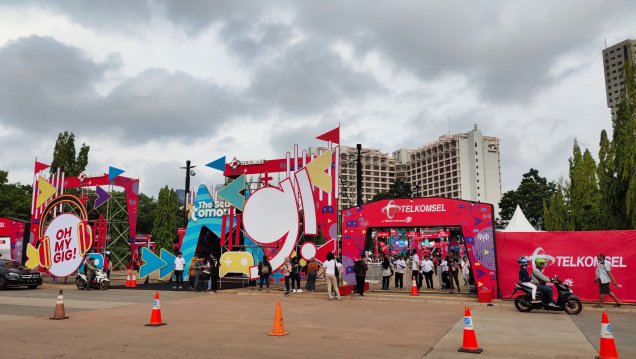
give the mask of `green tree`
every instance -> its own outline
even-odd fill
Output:
[[[569,194],[570,216],[570,230],[596,230],[599,226],[600,204],[601,196],[598,188],[597,171],[597,166],[589,150],[586,149],[582,155],[576,140],[573,147],[573,156],[570,160],[570,189]]]
[[[32,185],[24,185],[17,183],[12,184],[8,183],[8,172],[0,170],[0,217],[10,217],[30,221],[30,215],[32,199]]]
[[[177,229],[178,217],[180,213],[179,208],[179,203],[177,197],[176,192],[167,186],[166,186],[160,190],[155,211],[152,233],[154,241],[157,243],[157,250],[163,248],[173,253],[173,242],[177,235]]]
[[[636,69],[628,62],[625,67],[625,89],[621,101],[617,107],[614,124],[613,141],[615,158],[615,167],[617,179],[617,186],[616,193],[621,199],[625,198],[624,212],[626,221],[626,228],[636,228]]]
[[[622,229],[626,228],[625,208],[625,196],[619,196],[618,192],[619,188],[619,182],[616,173],[614,147],[605,130],[602,130],[600,138],[599,149],[599,160],[597,168],[597,174],[600,196],[600,208],[598,229],[604,230],[615,229]]]
[[[157,206],[157,201],[153,197],[149,197],[141,192],[138,197],[138,207],[137,228],[137,232],[145,234],[152,233],[154,219]]]
[[[544,204],[550,201],[555,191],[555,183],[547,181],[546,177],[541,177],[538,170],[531,168],[527,173],[523,174],[521,182],[517,189],[505,192],[499,204],[501,218],[507,221],[511,219],[518,204],[528,220],[535,228],[544,229]]]
[[[544,202],[544,217],[545,229],[548,231],[566,231],[570,229],[570,214],[569,205],[567,201],[569,188],[567,184],[560,183],[556,185],[554,194],[549,202]]]
[[[51,167],[51,173],[56,172],[58,167],[62,169],[67,177],[70,176],[77,176],[83,171],[84,171],[88,163],[88,155],[90,147],[83,143],[78,155],[76,157],[75,139],[75,135],[66,131],[59,134],[55,145]]]
[[[403,198],[412,197],[412,192],[410,184],[407,183],[400,179],[397,179],[394,183],[390,185],[388,192],[379,192],[374,195],[371,202],[384,199]]]

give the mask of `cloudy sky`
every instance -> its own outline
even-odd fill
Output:
[[[321,144],[314,137],[341,124],[341,143],[382,149],[386,152],[423,145],[448,132],[449,120],[452,133],[469,131],[475,122],[485,135],[501,137],[502,182],[504,191],[517,187],[522,173],[533,167],[552,180],[565,175],[573,139],[596,153],[600,130],[611,128],[610,113],[606,106],[601,55],[605,40],[609,45],[636,36],[636,6],[630,1],[260,1],[37,1],[0,1],[0,169],[8,170],[10,182],[30,183],[34,158],[50,164],[56,134],[66,130],[75,132],[77,145],[90,144],[88,173],[101,173],[110,165],[126,170],[125,175],[141,178],[141,192],[156,196],[161,185],[183,188],[183,165],[187,159],[200,166],[223,155],[243,159],[280,158],[295,142],[304,147]],[[193,185],[221,183],[221,176],[212,169],[198,168]]]

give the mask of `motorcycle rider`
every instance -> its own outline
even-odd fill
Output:
[[[531,278],[527,270],[528,260],[523,256],[518,259],[518,263],[520,264],[519,276],[519,280],[521,284],[532,289],[531,296],[532,296],[531,303],[540,303],[540,301],[536,299],[537,286],[531,282]]]
[[[90,290],[91,283],[93,279],[95,279],[96,275],[96,271],[97,269],[94,263],[94,258],[90,257],[87,262],[86,265],[86,271],[87,285],[85,290]]]
[[[543,274],[543,269],[545,268],[546,262],[545,258],[535,258],[535,268],[533,269],[532,282],[537,285],[537,289],[540,290],[547,299],[549,301],[548,306],[554,307],[558,306],[554,303],[553,294],[553,288],[545,284],[552,281],[552,279]]]

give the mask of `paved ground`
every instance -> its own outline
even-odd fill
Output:
[[[348,298],[340,302],[327,300],[325,292],[296,294],[286,298],[277,290],[266,293],[248,289],[223,291],[216,295],[187,292],[161,291],[162,316],[167,326],[156,328],[144,327],[149,320],[154,291],[138,290],[79,291],[72,286],[47,285],[35,290],[10,290],[0,292],[0,327],[12,329],[3,331],[4,342],[18,344],[11,347],[12,358],[48,357],[92,357],[136,357],[269,358],[327,357],[332,358],[457,358],[472,356],[456,352],[462,342],[464,305],[470,305],[479,344],[485,350],[479,357],[496,358],[535,358],[540,347],[545,357],[562,358],[594,357],[599,340],[601,311],[586,307],[581,315],[571,316],[561,313],[518,313],[510,302],[495,302],[493,306],[480,305],[475,298],[464,295],[444,295],[425,293],[419,297],[410,297],[407,293],[381,292],[375,291],[363,300]],[[608,309],[621,357],[636,357],[636,307]],[[276,300],[282,304],[285,327],[291,334],[285,337],[271,337],[264,334],[271,330]],[[59,288],[64,288],[66,310],[71,319],[62,321],[49,321]]]

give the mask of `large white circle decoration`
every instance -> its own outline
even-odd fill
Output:
[[[281,189],[273,187],[265,187],[254,192],[246,201],[243,212],[243,226],[248,236],[254,241],[261,244],[272,244],[280,241],[279,252],[269,260],[274,270],[278,269],[283,263],[285,257],[291,255],[295,246],[299,229],[299,215],[294,190],[288,178],[280,183]]]
[[[47,227],[44,235],[49,238],[49,246],[51,267],[49,269],[50,274],[59,277],[67,276],[73,273],[80,265],[83,259],[79,246],[78,225],[83,221],[74,214],[65,213],[56,217]]]

